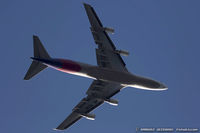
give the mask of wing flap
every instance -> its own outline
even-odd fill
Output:
[[[128,71],[127,70],[123,61],[121,58],[121,56],[113,51],[108,50],[104,49],[96,49],[96,54],[97,62],[98,66],[107,68],[120,70],[124,71]]]

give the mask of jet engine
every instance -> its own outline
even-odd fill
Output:
[[[129,52],[124,50],[115,50],[115,52],[119,54],[124,56],[128,56],[129,54]]]
[[[104,101],[111,105],[116,106],[118,105],[118,101],[114,99],[107,99]]]
[[[105,27],[104,26],[104,31],[108,33],[114,34],[114,29],[113,28]]]
[[[90,113],[86,114],[79,114],[83,117],[84,117],[89,120],[95,120],[95,114],[91,114]]]

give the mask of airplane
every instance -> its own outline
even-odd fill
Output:
[[[90,120],[94,120],[96,115],[89,113],[93,110],[105,102],[115,106],[118,105],[118,101],[111,98],[121,90],[126,87],[131,87],[148,90],[159,91],[168,89],[165,85],[157,81],[147,78],[139,76],[133,74],[127,70],[126,65],[121,56],[122,55],[127,56],[129,53],[123,50],[117,50],[115,46],[109,37],[107,33],[114,33],[114,29],[103,26],[100,20],[91,5],[83,3],[85,9],[91,25],[90,27],[94,40],[98,47],[96,50],[97,66],[87,64],[66,59],[55,58],[51,58],[45,49],[41,42],[37,36],[33,35],[34,57],[30,57],[33,61],[26,74],[23,80],[28,80],[46,68],[50,67],[65,73],[72,74],[89,78],[93,79],[93,81],[86,93],[87,95],[73,108],[72,113],[54,130],[62,130],[66,129],[83,117]]]

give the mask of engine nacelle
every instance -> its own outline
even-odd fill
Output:
[[[83,117],[84,117],[89,120],[95,120],[95,114],[91,114],[90,113],[86,114],[79,114]]]
[[[119,54],[124,56],[128,56],[129,54],[129,52],[124,50],[115,50],[115,52]]]
[[[114,99],[106,99],[105,102],[107,102],[109,104],[114,106],[118,106],[118,101]]]
[[[114,34],[114,29],[113,28],[105,27],[104,26],[104,31],[108,33]]]

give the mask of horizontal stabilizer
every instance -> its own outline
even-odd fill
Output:
[[[24,79],[24,80],[28,80],[34,76],[47,67],[47,66],[37,61],[33,61],[29,69],[28,70],[28,71],[25,76]]]

